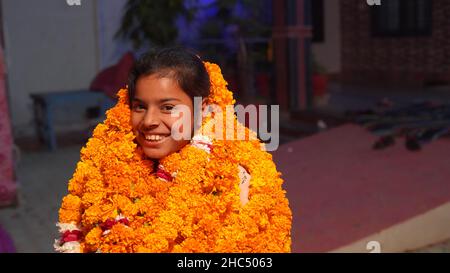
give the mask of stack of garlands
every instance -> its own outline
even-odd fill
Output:
[[[97,126],[87,144],[81,151],[81,159],[68,186],[69,193],[63,199],[59,214],[59,229],[62,237],[55,242],[55,250],[64,252],[290,252],[291,240],[290,234],[292,215],[282,185],[282,181],[270,154],[264,150],[262,144],[251,131],[238,122],[235,115],[223,115],[224,126],[233,126],[235,134],[239,128],[245,130],[246,140],[230,140],[214,137],[214,122],[220,114],[213,113],[204,119],[201,128],[188,145],[164,158],[155,166],[152,160],[147,159],[135,142],[130,123],[130,113],[127,90],[123,89],[118,92],[118,104],[108,111],[106,120]],[[224,108],[235,103],[218,66],[210,63],[205,63],[211,80],[211,92],[207,102]],[[243,167],[251,177],[247,204],[243,205],[239,198],[240,193],[238,167]]]

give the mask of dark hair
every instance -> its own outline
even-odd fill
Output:
[[[162,77],[169,77],[176,80],[181,89],[187,93],[192,99],[196,96],[207,97],[210,91],[210,79],[205,67],[200,57],[189,50],[181,47],[172,47],[155,51],[154,50],[147,53],[137,60],[130,72],[128,80],[128,90],[130,106],[135,94],[136,83],[141,76],[146,76],[154,74],[157,74]]]

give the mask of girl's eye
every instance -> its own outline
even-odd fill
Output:
[[[174,110],[175,106],[173,105],[163,105],[162,108],[163,111],[168,112],[172,112],[170,111]]]
[[[133,105],[133,110],[136,111],[141,111],[145,110],[145,106],[141,104],[137,104]]]

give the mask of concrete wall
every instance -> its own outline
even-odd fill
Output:
[[[66,90],[86,88],[97,72],[99,65],[97,49],[96,28],[96,0],[81,0],[81,6],[69,6],[65,0],[41,0],[37,1],[21,0],[2,0],[6,58],[13,129],[15,137],[34,134],[33,113],[32,102],[29,95],[35,92],[56,92]]]
[[[315,55],[317,61],[327,69],[328,73],[333,74],[339,73],[341,70],[341,44],[340,13],[340,9],[339,0],[324,0],[324,42],[312,43],[312,50]]]
[[[115,34],[119,28],[126,1],[124,0],[97,0],[97,9],[98,19],[97,17],[99,51],[100,63],[100,67],[104,68],[114,64],[118,61],[123,54],[132,49],[132,46],[130,42],[114,39]]]

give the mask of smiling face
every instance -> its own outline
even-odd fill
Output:
[[[136,84],[134,97],[131,102],[131,122],[134,134],[135,134],[137,143],[142,147],[146,156],[152,159],[160,159],[170,154],[179,150],[190,142],[187,140],[176,140],[171,137],[171,128],[178,119],[187,119],[193,129],[193,103],[191,98],[181,89],[176,81],[169,77],[162,77],[157,74],[152,74],[147,76],[142,76],[137,80]],[[171,113],[182,105],[187,106],[190,110],[191,116],[172,117]]]

